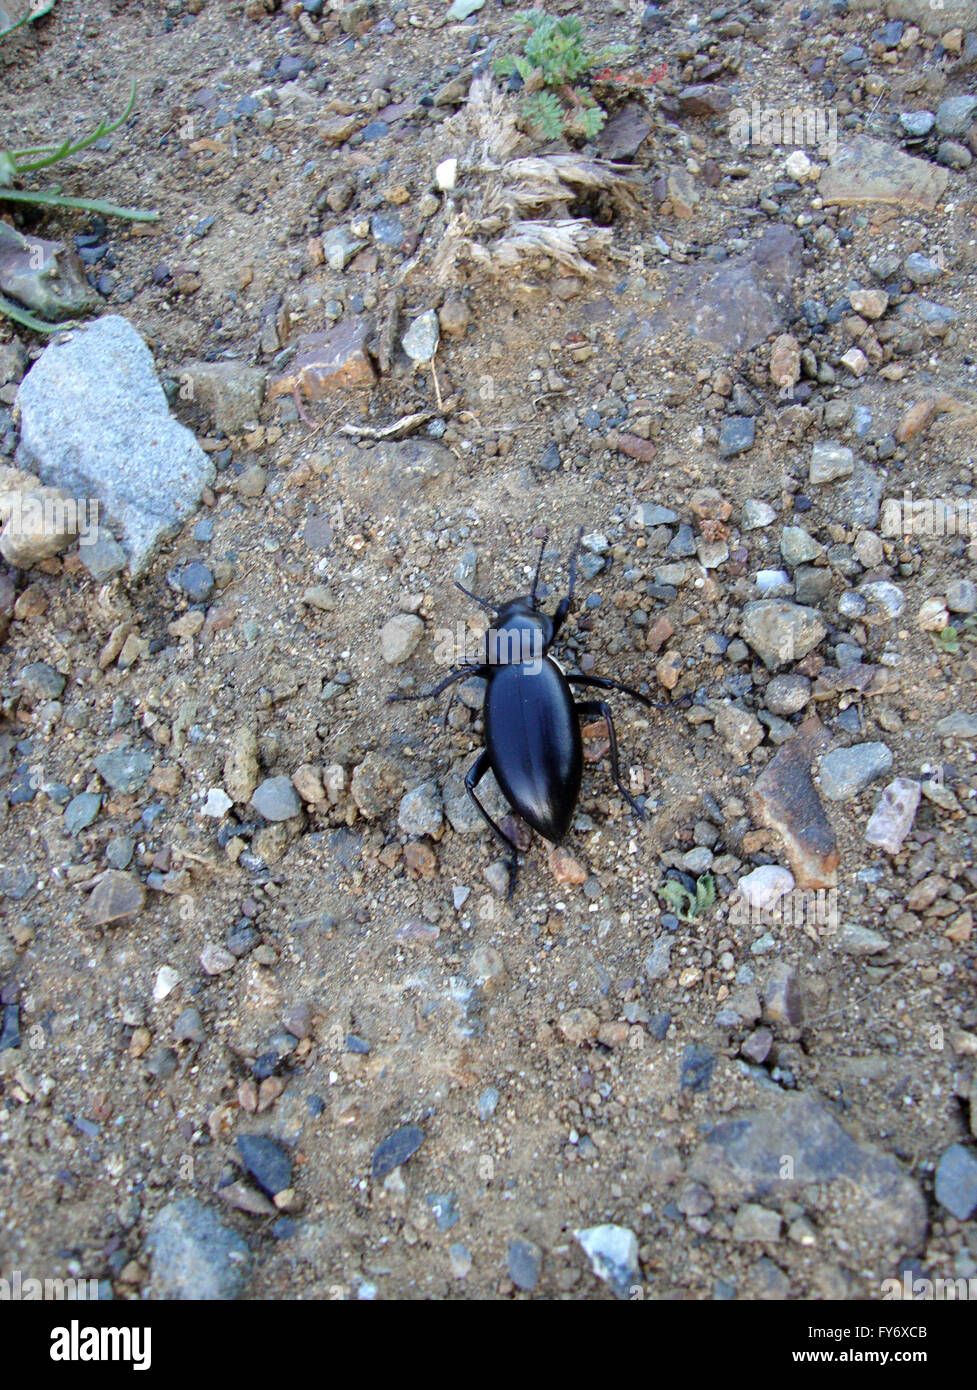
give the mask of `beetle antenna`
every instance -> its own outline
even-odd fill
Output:
[[[531,599],[535,607],[536,604],[536,595],[540,577],[543,558],[548,538],[548,531],[543,538],[535,572],[531,594]]]
[[[460,582],[454,580],[456,588],[484,608],[493,613],[501,611],[496,606],[463,586]]]

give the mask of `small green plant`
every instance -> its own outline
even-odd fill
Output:
[[[680,920],[690,922],[707,911],[715,901],[715,885],[712,875],[708,873],[698,877],[694,896],[679,880],[667,880],[660,892],[660,896],[664,899],[666,904]]]
[[[30,205],[45,208],[60,208],[86,211],[101,215],[117,217],[132,221],[152,221],[158,218],[158,212],[125,207],[105,200],[64,195],[57,187],[45,189],[15,188],[11,186],[14,181],[52,167],[78,154],[121,127],[130,116],[135,106],[136,88],[134,82],[127,106],[121,116],[112,122],[106,117],[86,134],[75,139],[68,137],[58,144],[0,150],[0,202]],[[37,332],[54,332],[60,325],[37,318],[10,300],[0,296],[0,314]],[[7,227],[8,241],[16,235],[13,228]]]
[[[931,638],[937,650],[945,655],[956,656],[960,655],[962,649],[961,642],[971,643],[977,640],[977,617],[968,617],[955,625],[949,625],[941,631],[930,633]]]
[[[581,81],[595,68],[626,57],[630,50],[626,45],[609,45],[598,51],[586,49],[582,21],[573,17],[558,18],[536,9],[517,13],[515,20],[521,26],[528,26],[523,55],[499,59],[494,67],[499,76],[509,76],[516,72],[530,90],[524,104],[525,114],[546,140],[556,139],[565,134],[593,138],[604,125],[608,115]]]

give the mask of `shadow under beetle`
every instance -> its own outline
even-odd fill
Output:
[[[555,844],[562,841],[570,825],[581,787],[583,755],[579,718],[604,718],[608,731],[612,779],[637,816],[647,814],[622,783],[616,734],[610,707],[605,700],[575,701],[571,685],[622,691],[649,708],[660,707],[630,686],[604,677],[565,673],[548,653],[568,614],[574,594],[581,529],[570,558],[569,590],[551,618],[538,607],[537,592],[546,540],[542,544],[530,594],[497,606],[456,583],[457,588],[497,617],[486,634],[483,660],[464,663],[428,692],[391,694],[390,701],[433,699],[461,678],[482,677],[487,682],[483,709],[486,745],[465,776],[465,789],[484,820],[508,852],[509,897],[514,891],[517,867],[517,846],[488,813],[477,796],[476,787],[490,768],[511,807],[538,833]]]

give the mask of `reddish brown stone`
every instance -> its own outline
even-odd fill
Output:
[[[652,462],[656,454],[656,449],[653,443],[632,434],[611,429],[607,434],[606,441],[609,447],[639,461],[648,463]]]
[[[756,821],[780,834],[798,888],[809,889],[836,887],[839,856],[835,834],[827,818],[811,776],[811,766],[814,756],[828,743],[828,735],[817,716],[811,716],[802,723],[795,734],[778,752],[758,779],[752,795],[752,807]]]
[[[649,630],[645,640],[646,649],[653,653],[657,653],[674,633],[674,628],[668,618],[662,615]]]
[[[377,375],[365,346],[373,328],[366,319],[356,318],[325,331],[303,335],[298,342],[298,352],[287,372],[273,381],[268,388],[269,399],[280,395],[301,393],[310,401],[322,399],[334,391],[352,387],[373,385]]]

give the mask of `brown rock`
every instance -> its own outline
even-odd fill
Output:
[[[330,144],[341,144],[351,137],[360,127],[363,123],[363,117],[355,113],[329,115],[322,120],[319,130],[323,140]]]
[[[824,169],[819,180],[818,190],[825,204],[843,207],[860,207],[878,203],[908,209],[935,210],[946,188],[949,176],[948,171],[927,161],[904,154],[886,142],[859,134],[848,143],[838,147],[829,166]]]
[[[554,846],[549,852],[548,856],[550,869],[557,883],[563,885],[578,886],[584,883],[588,875],[584,866],[560,846]]]
[[[559,1020],[559,1029],[566,1041],[576,1045],[591,1041],[597,1037],[601,1019],[592,1010],[585,1008],[575,1008],[562,1015]]]
[[[640,336],[656,338],[676,328],[707,344],[735,353],[760,345],[770,334],[779,332],[786,326],[788,305],[800,266],[802,243],[797,234],[784,225],[778,225],[767,230],[747,252],[717,264],[704,261],[669,268],[666,294],[658,314],[641,326]]]
[[[605,436],[608,447],[639,461],[648,463],[652,462],[656,454],[656,448],[652,443],[633,434],[612,430]]]
[[[917,434],[926,429],[935,417],[937,413],[937,402],[932,399],[927,399],[912,406],[906,411],[895,430],[896,442],[903,443],[907,442]]]
[[[674,690],[681,675],[683,660],[681,654],[677,652],[669,652],[664,655],[656,665],[656,676],[660,683],[665,689]]]
[[[686,87],[678,95],[679,114],[694,116],[708,116],[721,115],[729,109],[731,102],[731,96],[728,89],[704,83]]]
[[[645,641],[646,649],[653,653],[657,653],[665,643],[674,633],[674,628],[667,616],[662,615],[648,631]]]
[[[298,339],[298,352],[287,372],[273,381],[267,389],[270,400],[282,394],[301,394],[311,401],[322,399],[334,391],[355,387],[372,385],[376,379],[376,373],[365,345],[372,332],[372,326],[364,318],[355,318],[324,331],[303,335]]]
[[[779,335],[772,345],[770,363],[770,377],[775,386],[782,388],[790,387],[799,380],[801,368],[800,357],[800,346],[796,338],[790,334]]]
[[[91,926],[101,926],[114,925],[141,912],[145,899],[144,885],[133,874],[116,870],[108,870],[102,876],[88,900],[87,912]]]
[[[777,832],[781,837],[797,887],[807,889],[836,887],[839,856],[835,834],[828,820],[811,776],[811,764],[815,755],[827,745],[828,736],[817,716],[811,716],[802,723],[793,737],[783,745],[758,779],[752,795],[753,814],[759,823]]]
[[[445,301],[438,313],[438,319],[441,332],[448,336],[459,337],[464,334],[472,318],[471,310],[465,300],[457,297],[453,297]]]

